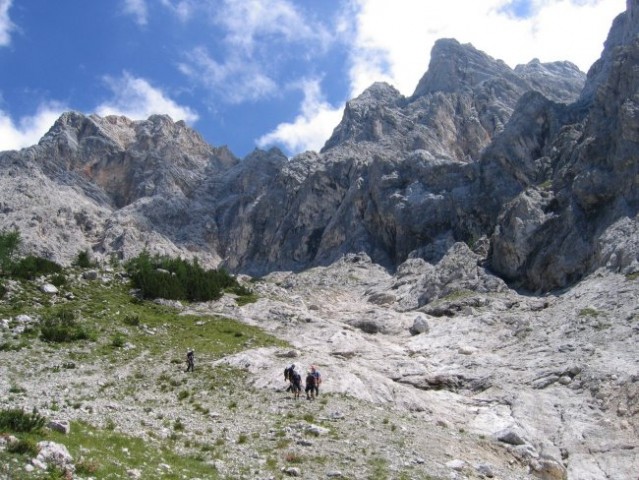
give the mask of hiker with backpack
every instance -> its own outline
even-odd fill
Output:
[[[293,375],[295,372],[295,364],[291,364],[290,366],[285,368],[284,372],[284,376],[285,382],[288,382],[289,384],[286,390],[286,392],[288,392],[292,391],[292,379]]]
[[[297,371],[293,370],[293,371],[290,378],[291,378],[291,382],[290,386],[291,390],[293,393],[293,398],[297,400],[299,398],[301,391],[302,388],[301,383],[301,376]]]
[[[315,398],[316,378],[313,374],[311,370],[307,371],[306,381],[305,379],[306,386],[305,391],[307,399],[311,400]]]
[[[315,379],[314,386],[314,392],[316,398],[319,394],[319,387],[322,381],[321,375],[320,373],[314,365],[311,365],[310,370],[311,370],[311,374],[314,378]]]
[[[186,372],[190,372],[189,371],[193,372],[194,370],[194,353],[193,349],[189,349],[187,352],[187,357],[186,355],[187,363],[187,367]]]

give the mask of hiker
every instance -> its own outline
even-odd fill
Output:
[[[305,383],[306,383],[305,393],[308,400],[311,400],[315,398],[316,378],[310,370],[307,373],[306,379]]]
[[[315,383],[314,390],[315,396],[316,398],[319,394],[319,387],[322,382],[321,374],[320,373],[314,365],[311,365],[310,369],[312,374],[315,379]]]
[[[186,372],[193,371],[194,371],[194,353],[193,349],[189,349],[187,352],[187,357],[186,355],[187,361],[187,367]]]
[[[291,390],[293,393],[293,398],[298,400],[301,392],[301,376],[297,371],[293,370],[291,378],[291,382],[290,386]]]
[[[289,384],[286,390],[286,392],[288,392],[292,390],[292,377],[294,372],[295,374],[295,364],[291,364],[290,366],[285,368],[284,373],[284,379],[289,382]]]

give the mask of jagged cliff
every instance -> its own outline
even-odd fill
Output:
[[[602,265],[618,271],[639,270],[637,228],[636,89],[638,2],[628,1],[628,10],[615,21],[601,58],[586,77],[568,61],[544,64],[536,60],[513,69],[470,46],[446,38],[435,43],[428,70],[410,97],[404,97],[390,85],[378,83],[347,104],[342,120],[320,153],[308,152],[288,160],[279,150],[255,151],[241,161],[225,148],[212,148],[194,131],[161,115],[136,123],[121,117],[97,117],[71,113],[63,115],[36,147],[0,154],[2,228],[20,228],[27,248],[64,263],[86,247],[98,255],[128,257],[146,247],[164,254],[198,255],[205,262],[256,275],[276,270],[298,270],[335,261],[346,253],[365,251],[373,261],[393,270],[412,258],[435,264],[458,242],[465,242],[479,254],[484,264],[509,282],[534,290],[548,290],[568,285]]]

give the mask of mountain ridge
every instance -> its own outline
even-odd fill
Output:
[[[485,265],[509,282],[542,292],[567,286],[602,265],[597,240],[605,233],[592,226],[587,213],[593,205],[616,196],[613,185],[622,177],[575,174],[578,169],[597,172],[597,167],[575,157],[573,152],[584,150],[585,157],[594,157],[597,143],[581,138],[589,132],[598,139],[611,128],[610,118],[623,110],[611,110],[614,85],[606,86],[619,69],[631,70],[636,2],[628,2],[628,11],[615,20],[601,58],[586,77],[567,61],[544,64],[537,60],[512,68],[467,44],[463,45],[453,39],[441,39],[434,45],[430,65],[411,97],[404,97],[390,85],[378,83],[347,103],[343,117],[320,153],[308,152],[289,159],[276,149],[254,152],[240,161],[225,147],[211,147],[193,129],[159,114],[137,123],[121,117],[97,117],[71,113],[63,115],[36,147],[0,154],[0,162],[15,168],[20,162],[34,162],[50,182],[66,186],[86,198],[66,206],[75,218],[86,218],[95,208],[104,209],[98,218],[91,218],[90,236],[82,222],[62,222],[79,240],[77,248],[90,248],[96,256],[127,258],[147,245],[159,252],[202,257],[213,265],[222,265],[232,271],[259,275],[278,270],[300,271],[315,265],[326,265],[349,253],[366,252],[376,262],[392,270],[413,256],[436,261],[457,241],[472,244],[485,237],[490,243]],[[1,200],[13,214],[3,218],[2,228],[19,228],[26,238],[25,247],[37,250],[43,241],[37,230],[54,231],[60,227],[43,213],[35,214],[46,226],[28,224],[29,206],[14,205],[9,188]],[[514,229],[512,212],[533,197],[536,203],[525,220],[532,226],[524,235]],[[64,263],[73,258],[70,249],[50,246],[39,253]],[[564,249],[562,262],[548,261],[558,243],[580,246],[574,253]],[[558,240],[549,239],[560,210],[564,213]],[[635,268],[636,261],[628,260],[617,267],[620,272]],[[625,204],[635,205],[630,179]],[[612,142],[609,138],[598,148],[605,150]],[[620,48],[626,56],[613,59]],[[637,249],[631,242],[625,242],[626,249]],[[551,204],[555,215],[545,214]]]

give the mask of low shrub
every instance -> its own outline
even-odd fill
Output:
[[[37,445],[35,441],[30,439],[20,439],[18,440],[7,444],[6,449],[8,453],[20,455],[27,455],[31,457],[35,457],[38,453],[38,449]]]
[[[50,283],[57,287],[60,287],[66,284],[67,282],[65,275],[61,274],[54,274],[50,279]]]
[[[134,287],[138,289],[144,298],[161,298],[175,300],[206,301],[215,300],[220,298],[224,289],[229,289],[238,286],[237,281],[224,270],[206,270],[200,266],[197,260],[190,262],[181,258],[175,259],[164,256],[152,256],[145,251],[127,263],[126,267]]]
[[[34,410],[34,411],[28,414],[21,409],[0,410],[0,431],[8,431],[16,433],[26,433],[39,431],[44,425],[47,420]]]
[[[59,343],[90,339],[89,332],[84,329],[81,325],[77,323],[74,312],[67,308],[62,308],[55,313],[43,319],[40,327],[41,339],[46,342],[52,342]]]
[[[116,333],[116,334],[112,336],[111,342],[111,346],[114,348],[120,348],[124,347],[126,343],[126,339],[124,335],[120,333]]]
[[[139,315],[135,314],[127,314],[123,319],[123,323],[129,326],[139,326],[140,324],[140,320]]]
[[[21,259],[9,267],[10,276],[27,280],[31,280],[41,275],[47,275],[59,273],[63,270],[61,266],[55,262],[36,256],[30,255]]]
[[[84,250],[79,252],[74,261],[72,265],[82,268],[90,268],[94,266],[94,264],[91,260],[88,250]]]

